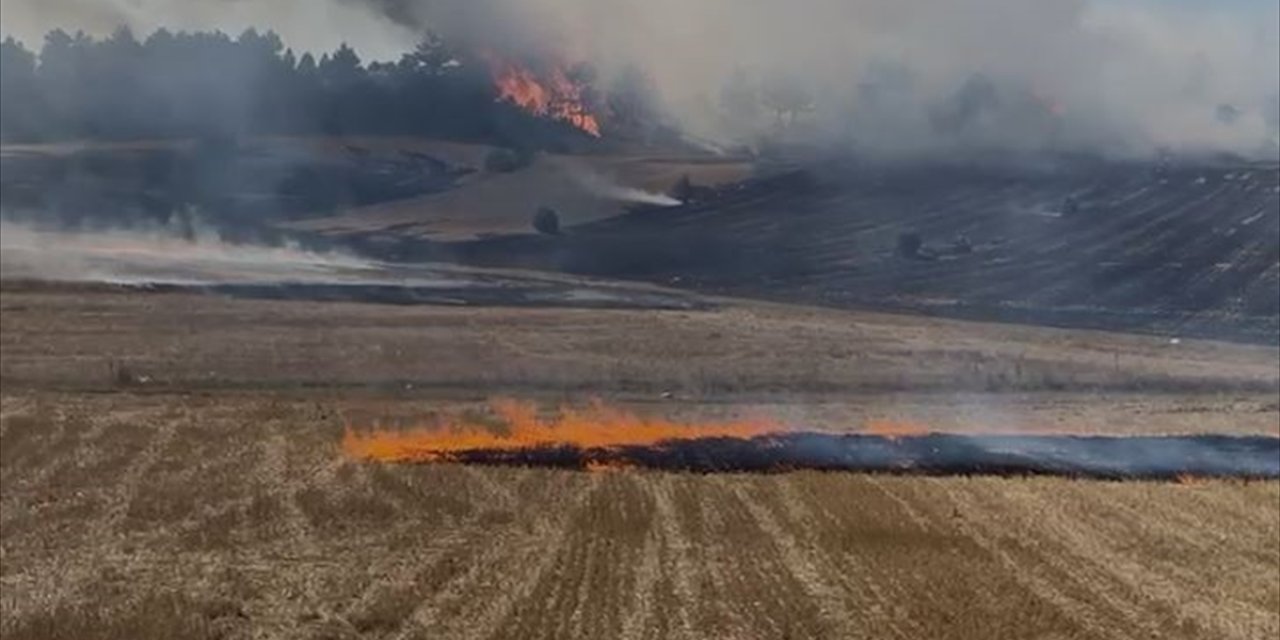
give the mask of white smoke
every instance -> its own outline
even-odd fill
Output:
[[[194,285],[224,283],[291,282],[328,282],[359,277],[379,269],[378,264],[338,252],[315,252],[289,245],[277,247],[225,242],[211,232],[199,232],[191,239],[179,237],[165,230],[50,231],[5,221],[0,223],[0,274],[3,278],[71,282],[99,282],[117,284],[151,284]]]
[[[680,205],[682,202],[666,194],[652,192],[641,189],[620,184],[608,177],[585,166],[571,165],[566,164],[562,167],[575,182],[590,193],[599,197],[611,200],[667,207]]]

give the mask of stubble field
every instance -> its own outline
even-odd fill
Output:
[[[935,429],[1115,433],[1280,433],[1275,348],[967,323],[737,303],[707,312],[461,309],[239,300],[180,294],[144,294],[87,288],[9,287],[0,292],[0,380],[0,630],[6,638],[264,637],[420,638],[1271,638],[1280,632],[1280,483],[1220,480],[1173,483],[977,477],[926,478],[829,473],[693,475],[630,470],[598,473],[443,465],[377,465],[343,458],[337,443],[348,425],[409,423],[446,408],[477,407],[489,396],[512,396],[549,404],[599,397],[644,413],[689,417],[764,414],[807,428],[857,430],[877,418],[918,422]]]

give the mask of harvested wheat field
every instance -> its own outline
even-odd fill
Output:
[[[9,286],[1,290],[0,505],[0,636],[14,638],[1271,638],[1280,633],[1280,482],[1251,480],[1099,481],[1049,477],[919,476],[816,472],[692,474],[627,469],[586,472],[536,468],[368,462],[344,454],[340,442],[352,426],[409,427],[447,410],[484,412],[489,396],[519,397],[545,407],[600,398],[633,411],[694,421],[762,416],[805,428],[859,431],[885,420],[956,432],[1023,429],[1048,433],[1280,433],[1274,347],[980,324],[720,301],[709,311],[452,308],[271,301],[74,287]]]

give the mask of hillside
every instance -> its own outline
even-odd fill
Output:
[[[653,280],[708,291],[828,305],[904,309],[1002,321],[1192,334],[1275,343],[1280,327],[1280,170],[1274,165],[1201,165],[1173,166],[1104,164],[1039,169],[938,166],[894,168],[822,167],[810,172],[748,183],[704,203],[628,215],[579,226],[566,237],[493,240],[450,248],[465,260]],[[900,243],[913,234],[919,247],[905,252]]]

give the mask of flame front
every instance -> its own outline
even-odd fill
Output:
[[[508,400],[491,402],[493,412],[501,422],[502,430],[462,417],[455,417],[436,427],[405,430],[347,430],[342,441],[343,452],[354,458],[388,462],[446,462],[455,460],[462,454],[475,451],[513,451],[557,447],[574,447],[582,450],[655,445],[660,443],[715,438],[748,438],[780,432],[780,427],[768,421],[758,420],[688,423],[636,415],[595,402],[585,408],[561,408],[556,415],[545,420],[539,418],[536,407],[530,403]]]
[[[547,73],[540,75],[529,69],[491,53],[486,55],[499,96],[498,100],[507,100],[527,111],[536,115],[564,121],[595,137],[600,137],[600,129],[598,120],[585,103],[582,88],[570,80],[568,73],[559,65],[552,65]]]
[[[785,429],[766,421],[681,422],[635,415],[597,402],[583,408],[563,408],[542,418],[533,404],[501,399],[492,403],[492,415],[463,414],[410,430],[347,428],[341,446],[347,457],[380,462],[449,462],[466,464],[531,466],[600,472],[645,469],[697,472],[787,472],[801,469],[889,473],[1033,475],[1046,474],[1113,479],[1159,478],[1193,486],[1215,477],[1280,478],[1280,439],[1265,436],[1224,439],[1212,436],[1091,436],[1034,434],[1014,435],[935,433],[921,425],[900,421],[870,420],[859,433]]]

